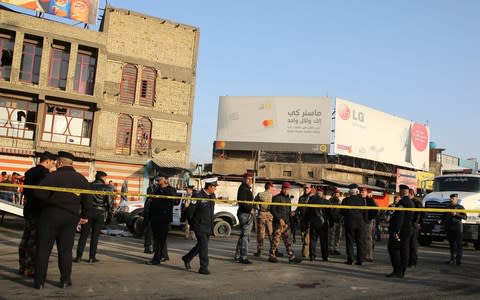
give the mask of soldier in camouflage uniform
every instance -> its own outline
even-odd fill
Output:
[[[25,223],[24,232],[19,247],[19,274],[26,276],[32,276],[34,271],[35,264],[34,260],[36,252],[37,228],[37,222],[41,211],[41,207],[38,199],[33,196],[33,191],[35,190],[25,188],[24,191],[25,203],[23,211]],[[25,185],[38,185],[42,179],[46,176],[55,165],[56,156],[53,154],[46,151],[39,158],[40,161],[38,165],[28,170],[25,174]]]
[[[273,218],[273,235],[272,244],[270,249],[270,253],[269,262],[277,263],[276,253],[281,240],[282,238],[287,250],[289,261],[289,263],[299,263],[303,260],[296,258],[292,246],[292,239],[290,227],[289,222],[289,218],[291,210],[291,206],[281,205],[272,205],[270,208]],[[282,183],[282,188],[281,192],[272,199],[272,203],[278,203],[289,204],[291,203],[290,199],[289,192],[291,185],[287,182]]]
[[[263,251],[263,246],[264,244],[265,232],[268,236],[269,241],[270,243],[270,248],[272,244],[272,238],[273,230],[272,225],[273,217],[269,210],[269,204],[260,204],[255,206],[258,213],[257,218],[257,252],[253,255],[257,256],[261,256]],[[261,202],[271,203],[272,197],[273,183],[269,181],[265,183],[265,191],[257,194],[254,201]]]
[[[302,257],[309,257],[309,250],[310,240],[309,225],[305,217],[306,207],[298,207],[295,211],[300,222],[300,226],[302,245]],[[299,199],[298,204],[308,204],[309,200],[315,193],[315,192],[312,188],[311,184],[304,184],[304,193]]]

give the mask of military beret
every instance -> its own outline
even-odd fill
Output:
[[[98,170],[97,171],[95,177],[97,178],[104,177],[108,176],[106,172]]]
[[[62,158],[60,157],[66,158],[72,160],[74,160],[74,155],[72,153],[64,151],[59,151],[57,156],[59,157],[57,158]]]
[[[351,184],[347,187],[352,190],[353,189],[357,189],[360,187],[356,184]]]
[[[283,182],[282,185],[282,189],[291,188],[291,184],[288,182]]]
[[[50,152],[46,151],[42,152],[44,153],[39,154],[39,156],[41,159],[42,160],[50,159],[51,160],[55,160],[57,159],[57,155],[54,154]]]
[[[243,177],[246,178],[252,177],[253,178],[254,177],[254,173],[250,172],[245,172],[247,173],[244,173]]]
[[[450,195],[450,198],[457,197],[458,197],[458,194],[456,193],[454,193]]]
[[[402,184],[400,186],[399,184],[399,189],[402,190],[409,190],[410,189],[409,186]]]
[[[362,187],[361,186],[360,191],[364,192],[368,192],[368,188],[366,187]]]

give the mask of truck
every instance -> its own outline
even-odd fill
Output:
[[[424,246],[428,246],[434,241],[444,241],[447,237],[442,219],[445,213],[441,212],[435,212],[435,209],[446,208],[450,205],[450,195],[455,193],[458,194],[459,202],[466,210],[480,210],[480,175],[466,174],[450,174],[436,177],[434,179],[432,192],[426,195],[423,200],[423,207],[432,209],[432,211],[423,214],[419,237],[419,243]],[[476,250],[480,250],[480,214],[477,212],[473,213],[467,213],[467,219],[463,221],[463,238],[464,242],[472,242]]]

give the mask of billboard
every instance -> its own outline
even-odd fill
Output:
[[[234,145],[235,149],[252,150],[268,150],[275,151],[322,152],[328,152],[331,130],[332,99],[327,97],[255,97],[225,96],[219,99],[218,123],[217,128],[217,148],[228,149],[228,145]]]
[[[415,190],[416,192],[417,186],[417,176],[416,171],[413,171],[401,169],[397,169],[396,189],[397,193],[399,190],[399,186],[403,184],[403,185],[407,185],[410,188]]]
[[[429,141],[430,137],[429,128],[425,125],[417,123],[364,106],[359,104],[338,98],[336,98],[335,136],[334,141],[334,152],[337,154],[372,160],[421,170],[428,170],[429,166]]]
[[[416,178],[417,176],[417,187],[423,189],[429,190],[433,190],[433,182],[435,175],[434,173],[421,171],[417,171]]]
[[[62,17],[78,21],[83,23],[96,24],[98,8],[98,0],[0,0],[0,2],[6,3],[24,8],[47,13],[60,17]]]

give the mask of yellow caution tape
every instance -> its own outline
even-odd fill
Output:
[[[105,191],[82,189],[67,188],[46,186],[27,185],[3,183],[0,183],[0,186],[32,189],[45,190],[60,192],[72,193],[78,196],[81,194],[104,195],[111,195],[130,196],[150,198],[158,198],[174,200],[210,201],[218,203],[235,205],[239,203],[258,205],[288,206],[299,207],[325,208],[367,210],[390,211],[402,211],[425,212],[433,212],[480,213],[480,209],[475,210],[467,209],[459,210],[461,209],[435,208],[414,208],[392,207],[364,206],[333,205],[329,204],[316,204],[284,203],[252,201],[236,200],[227,200],[219,198],[214,199],[202,198],[197,198],[181,196],[171,196],[150,194],[117,192],[113,191]]]

